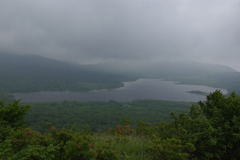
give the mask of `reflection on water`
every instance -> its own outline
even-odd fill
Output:
[[[220,88],[215,88],[204,86],[198,85],[194,85],[178,84],[172,81],[163,81],[159,79],[138,79],[137,81],[131,82],[124,82],[124,87],[108,90],[95,90],[87,92],[68,92],[70,91],[62,92],[57,92],[45,91],[29,93],[15,93],[15,99],[22,99],[22,102],[31,102],[54,101],[72,100],[79,101],[107,101],[111,100],[120,101],[130,101],[138,99],[151,99],[162,100],[177,101],[196,102],[200,100],[205,100],[205,96],[201,95],[193,94],[187,92],[195,90],[209,93],[214,91]],[[224,89],[220,89],[223,94],[227,94],[227,91]]]

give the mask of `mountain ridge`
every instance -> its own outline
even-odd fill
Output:
[[[172,63],[162,62],[147,64],[148,63],[122,62],[112,62],[90,65],[72,64],[40,56],[30,55],[0,54],[0,91],[17,92],[48,91],[63,91],[67,90],[72,91],[85,91],[97,89],[102,89],[117,88],[123,86],[122,82],[133,81],[139,78],[158,78],[175,81],[182,83],[190,84],[205,85],[213,87],[226,89],[230,92],[235,91],[240,94],[240,87],[239,83],[240,79],[240,73],[227,66],[215,64],[206,64],[194,62],[178,62]]]

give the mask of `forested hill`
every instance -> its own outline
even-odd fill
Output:
[[[39,56],[29,55],[0,54],[0,91],[15,92],[26,92],[44,90],[58,90],[85,91],[93,89],[114,88],[122,86],[121,82],[126,81],[133,80],[133,78],[112,73],[103,72],[90,70],[83,66],[79,65],[70,64],[55,60]]]
[[[175,81],[188,84],[195,84],[227,89],[229,93],[235,90],[237,94],[240,94],[240,73],[229,67],[215,64],[205,64],[193,62],[184,62],[168,63],[164,62],[160,63],[144,63],[146,64],[138,63],[119,62],[91,65],[87,65],[71,64],[39,56],[29,55],[17,55],[0,53],[0,98],[1,96],[1,92],[5,94],[7,92],[27,92],[47,90],[50,91],[63,91],[67,90],[72,91],[86,91],[95,89],[116,88],[124,85],[121,82],[135,80],[142,77],[149,78],[158,78]]]
[[[204,85],[218,88],[222,88],[227,89],[230,94],[233,90],[238,94],[240,94],[240,72],[238,72],[232,68],[227,66],[216,64],[208,64],[204,63],[181,61],[176,62],[163,62],[136,64],[127,62],[119,63],[121,62],[111,63],[106,63],[90,65],[88,67],[96,70],[103,71],[123,73],[127,74],[128,73],[133,73],[142,77],[153,78],[159,78],[167,80],[175,81],[187,84]]]

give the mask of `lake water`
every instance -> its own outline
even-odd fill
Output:
[[[107,89],[101,90],[95,90],[87,92],[68,92],[70,91],[62,92],[56,92],[46,91],[27,93],[14,93],[15,99],[22,99],[22,102],[33,102],[56,101],[60,101],[67,100],[74,101],[72,100],[79,101],[107,101],[111,100],[120,101],[130,101],[138,99],[153,99],[160,100],[179,101],[192,102],[196,102],[200,100],[205,100],[205,96],[188,93],[190,91],[196,90],[209,93],[214,91],[220,88],[215,88],[204,86],[198,85],[194,85],[178,84],[177,82],[169,81],[165,81],[158,79],[138,79],[137,81],[129,82],[124,82],[124,87],[108,90]],[[220,89],[223,94],[227,94],[227,90],[223,89]]]

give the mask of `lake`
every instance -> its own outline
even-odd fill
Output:
[[[116,89],[107,90],[109,89],[99,90],[95,90],[87,92],[69,92],[71,91],[60,92],[44,91],[28,93],[14,93],[15,99],[22,99],[22,102],[34,102],[57,101],[61,101],[65,100],[74,101],[107,101],[111,100],[120,101],[130,101],[140,99],[153,99],[158,100],[179,101],[192,102],[196,102],[200,100],[205,100],[205,96],[189,93],[187,92],[192,91],[198,91],[210,93],[218,89],[224,94],[227,94],[227,90],[218,88],[214,88],[205,86],[197,85],[192,85],[180,84],[176,82],[170,81],[165,81],[158,79],[138,79],[137,81],[129,82],[124,82],[124,86]]]

